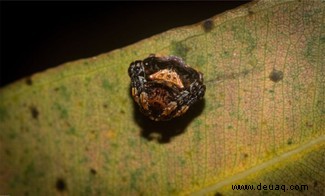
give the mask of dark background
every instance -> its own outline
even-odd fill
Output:
[[[18,2],[0,1],[1,37],[0,87],[37,72],[56,66],[65,62],[93,56],[134,43],[153,35],[163,32],[172,28],[196,23],[209,18],[227,10],[232,9],[248,2],[249,1],[228,1],[206,2],[95,2]]]

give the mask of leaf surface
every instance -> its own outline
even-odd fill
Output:
[[[117,195],[222,194],[281,194],[284,190],[233,190],[232,185],[277,185],[285,185],[292,194],[324,194],[325,161],[324,106],[325,95],[324,74],[325,55],[324,3],[320,1],[279,1],[256,1],[194,25],[176,28],[126,47],[90,58],[68,63],[24,79],[0,89],[0,194],[21,195],[52,195],[58,193],[65,193],[73,195]],[[160,123],[152,122],[141,115],[130,96],[130,81],[126,70],[132,61],[143,59],[151,53],[180,56],[191,66],[203,72],[207,89],[204,101],[197,104],[184,116],[173,121]],[[290,190],[290,185],[308,185],[308,190]]]

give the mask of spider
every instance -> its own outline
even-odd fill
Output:
[[[128,72],[131,79],[131,94],[134,100],[139,106],[141,112],[152,120],[157,121],[165,121],[185,114],[189,107],[199,100],[201,100],[204,96],[206,87],[203,83],[203,74],[190,67],[179,57],[175,56],[159,57],[153,54],[143,60],[138,60],[131,63]]]

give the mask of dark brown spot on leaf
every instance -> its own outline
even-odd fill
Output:
[[[65,181],[61,178],[58,178],[56,182],[56,189],[61,192],[65,191],[67,189]]]
[[[214,25],[213,21],[211,19],[207,19],[209,20],[204,21],[202,27],[203,25],[203,28],[205,32],[209,32],[213,29]]]
[[[313,123],[308,121],[307,120],[306,125],[307,127],[312,128],[313,127]]]
[[[90,171],[91,174],[96,175],[97,173],[97,171],[95,169],[91,168]]]
[[[245,76],[248,74],[249,74],[250,71],[246,69],[241,73]]]
[[[315,188],[318,184],[318,181],[314,181],[313,185],[314,185]]]
[[[254,13],[254,11],[250,10],[248,10],[248,14],[251,15],[255,14]]]
[[[269,76],[270,80],[274,81],[272,82],[277,82],[283,79],[283,72],[279,70],[273,69]]]
[[[222,194],[218,192],[217,192],[213,195],[216,196],[222,196]]]
[[[25,81],[27,85],[32,85],[33,83],[32,79],[29,77],[27,77]]]
[[[39,112],[36,107],[32,106],[31,105],[30,110],[31,114],[34,119],[38,119],[39,113]]]
[[[287,144],[290,145],[293,143],[292,139],[290,139],[292,138],[288,139]]]

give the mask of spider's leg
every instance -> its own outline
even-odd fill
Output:
[[[190,106],[191,105],[197,101],[203,98],[205,91],[205,85],[203,85],[200,83],[196,81],[193,83],[192,83],[188,89],[181,92],[179,96],[176,98],[179,105],[186,105]]]

